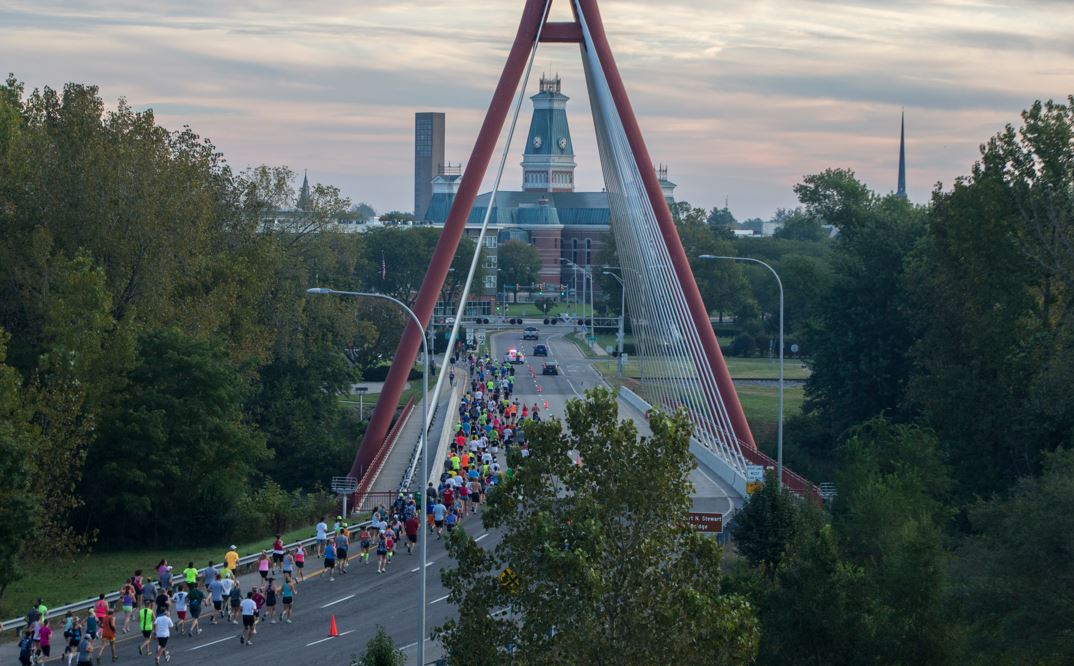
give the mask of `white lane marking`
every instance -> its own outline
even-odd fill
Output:
[[[420,569],[420,567],[416,567],[411,570],[411,573],[418,572]],[[435,563],[430,561],[431,562],[427,562],[425,566],[428,567],[433,565]]]
[[[196,650],[213,645],[236,638],[236,635],[231,636],[207,643],[196,646],[188,649],[187,651],[192,651]]]
[[[441,601],[446,600],[449,596],[450,595],[445,595],[432,601],[428,604],[431,605]]]
[[[315,645],[337,638],[336,636],[330,636],[307,644],[306,643],[306,647],[309,647]],[[355,630],[351,629],[340,633],[338,637],[344,636],[354,632]]]
[[[417,645],[417,642],[413,642],[411,643],[401,647],[399,649],[404,651],[414,647]],[[426,638],[424,642],[427,642],[431,640],[430,638]]]
[[[340,599],[333,601],[321,606],[322,609],[341,603],[355,597],[357,594],[351,594]]]
[[[475,538],[475,542],[478,541],[479,541],[487,537],[489,533],[485,533]]]

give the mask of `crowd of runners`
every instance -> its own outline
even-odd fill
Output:
[[[470,385],[460,402],[452,443],[438,484],[430,482],[424,492],[400,493],[391,506],[375,506],[369,522],[353,527],[340,515],[330,527],[322,517],[315,528],[315,542],[308,552],[302,544],[286,548],[280,535],[256,560],[257,580],[245,590],[239,582],[239,552],[233,544],[221,560],[200,568],[190,561],[181,569],[163,558],[148,572],[138,568],[119,588],[118,598],[110,603],[103,592],[89,611],[79,614],[68,611],[63,619],[49,618],[47,605],[40,598],[27,615],[26,629],[21,637],[19,659],[22,665],[45,663],[62,644],[61,660],[69,666],[90,666],[101,663],[106,651],[113,662],[117,661],[116,641],[125,634],[140,632],[139,655],[153,655],[156,663],[170,661],[169,642],[173,637],[193,637],[203,632],[203,624],[242,624],[241,644],[253,645],[259,623],[291,623],[299,585],[305,580],[306,557],[323,559],[323,570],[317,573],[333,582],[336,576],[347,575],[354,561],[367,566],[374,557],[378,575],[388,571],[401,541],[412,555],[421,526],[418,509],[424,503],[428,533],[439,539],[477,511],[486,495],[513,472],[506,464],[506,450],[518,446],[523,459],[530,453],[521,425],[528,419],[540,421],[540,406],[522,404],[514,395],[514,365],[472,355],[462,361],[469,369]]]

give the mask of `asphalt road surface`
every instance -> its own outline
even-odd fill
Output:
[[[509,349],[518,349],[526,354],[526,362],[516,366],[515,393],[519,400],[531,407],[536,403],[541,409],[542,419],[546,414],[563,418],[567,400],[581,398],[585,391],[596,386],[609,386],[593,366],[593,361],[583,356],[575,344],[563,338],[569,331],[562,327],[539,327],[539,339],[523,341],[521,330],[507,330],[491,336],[491,348],[497,359],[502,359]],[[693,511],[729,513],[733,505],[741,502],[734,491],[711,470],[701,466],[692,471],[689,478],[693,486]],[[620,399],[620,418],[634,420],[640,434],[652,435],[644,416]],[[545,361],[556,361],[559,367],[559,375],[542,375],[542,366]],[[536,344],[544,344],[549,351],[549,357],[536,357],[531,354]]]
[[[171,664],[219,664],[260,666],[282,664],[348,664],[352,655],[360,654],[380,624],[406,653],[410,664],[415,664],[418,623],[418,554],[408,555],[401,543],[386,574],[377,574],[374,554],[367,565],[352,557],[349,574],[336,576],[334,582],[322,575],[319,559],[309,556],[307,580],[298,585],[292,624],[260,623],[253,646],[239,644],[240,624],[208,624],[208,614],[203,612],[203,633],[193,637],[174,635],[170,640]],[[521,331],[509,330],[491,336],[492,350],[500,359],[510,347],[520,348],[527,354],[527,362],[516,367],[515,394],[528,405],[538,404],[542,414],[562,417],[568,399],[580,397],[585,390],[606,383],[573,343],[563,339],[564,329],[547,327],[540,330],[540,341],[521,341]],[[427,625],[430,631],[455,613],[440,579],[440,569],[451,565],[442,541],[431,539],[429,545],[427,577]],[[723,510],[731,501],[728,489],[706,470],[698,469],[690,476],[695,488],[695,510]],[[152,657],[138,655],[141,635],[134,630],[118,638],[117,647],[120,663],[151,663]],[[483,529],[478,515],[466,518],[460,527],[474,535],[483,546],[492,547],[499,541],[499,535]],[[560,372],[557,376],[541,375],[541,364],[547,359],[530,355],[535,344],[545,344],[549,350],[548,360],[558,361]],[[9,641],[0,647],[0,664],[17,664],[17,648]],[[634,419],[643,435],[649,433],[646,421],[621,401],[621,417]],[[51,663],[63,663],[56,655],[63,652],[60,620],[53,620],[56,639]],[[442,653],[437,643],[426,638],[426,663],[431,662]],[[241,577],[244,592],[260,580],[256,573]],[[335,616],[339,637],[328,637],[330,620]],[[110,663],[107,650],[102,663]]]

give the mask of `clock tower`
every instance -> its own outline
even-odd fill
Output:
[[[561,80],[557,74],[554,78],[540,78],[540,92],[531,97],[534,107],[523,160],[523,191],[569,192],[574,190],[574,171],[576,166],[572,142],[565,110],[565,105],[569,98],[561,93]]]

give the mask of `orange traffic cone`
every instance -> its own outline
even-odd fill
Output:
[[[338,637],[339,633],[337,627],[336,620],[334,615],[332,615],[330,620],[329,637]]]

